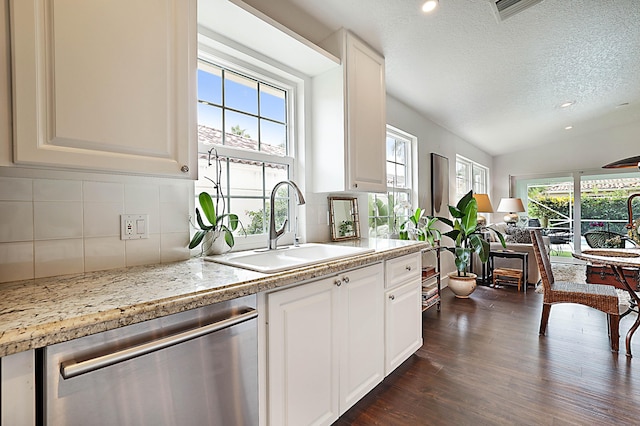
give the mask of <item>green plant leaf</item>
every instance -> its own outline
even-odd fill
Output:
[[[198,246],[202,241],[207,232],[208,231],[206,231],[201,230],[196,232],[191,240],[189,245],[189,249],[192,249]]]
[[[217,222],[216,214],[215,209],[212,198],[207,192],[201,192],[199,195],[199,200],[203,213],[207,219],[211,224],[216,224]]]
[[[471,200],[476,201],[473,197],[473,190],[471,190],[460,199],[456,206],[459,211],[464,212]]]
[[[477,201],[472,198],[466,205],[464,210],[464,214],[462,218],[462,226],[466,235],[471,235],[476,231],[477,223]]]
[[[470,244],[474,251],[478,254],[480,259],[482,263],[486,263],[489,257],[490,245],[487,241],[482,238],[479,234],[472,234],[469,238]]]
[[[451,215],[455,218],[462,218],[464,213],[461,210],[454,206],[449,205],[448,207]]]
[[[229,219],[229,225],[231,229],[232,230],[236,230],[238,226],[239,220],[238,216],[235,214],[230,214],[228,215]]]
[[[208,231],[214,228],[214,226],[212,225],[206,225],[203,221],[199,210],[196,207],[196,219],[198,224],[203,231]]]
[[[224,238],[227,245],[232,248],[233,247],[235,243],[233,235],[231,231],[227,229],[224,233],[225,234]]]

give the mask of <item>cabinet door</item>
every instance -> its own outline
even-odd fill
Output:
[[[268,418],[271,425],[312,425],[330,424],[338,418],[338,342],[335,330],[337,326],[338,292],[335,283],[336,278],[330,278],[273,293],[267,296],[268,318]]]
[[[385,315],[385,376],[393,371],[422,345],[421,290],[421,282],[419,278],[414,279],[399,287],[389,290],[385,294],[386,298]]]
[[[344,280],[339,289],[341,302],[340,319],[337,327],[341,337],[340,374],[340,414],[343,413],[384,379],[384,306],[383,299],[384,289],[382,264],[378,264],[339,275]]]
[[[385,164],[386,142],[386,98],[384,60],[379,54],[351,34],[347,32],[347,46],[346,75],[347,80],[346,101],[348,137],[349,177],[348,186],[349,190],[382,192],[386,191],[386,173]]]
[[[196,105],[196,0],[121,0],[99,1],[69,0],[11,0],[14,115],[14,163],[195,178],[197,174]]]

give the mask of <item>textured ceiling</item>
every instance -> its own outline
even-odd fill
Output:
[[[555,143],[599,130],[640,120],[640,0],[546,0],[502,22],[496,20],[490,0],[442,0],[434,13],[427,15],[420,12],[421,0],[279,0],[311,15],[331,30],[347,27],[385,55],[386,61],[387,89],[389,93],[449,130],[492,155],[514,152],[528,146]],[[558,106],[565,101],[576,101],[572,107],[562,109]],[[570,125],[574,127],[569,132],[563,128]],[[247,1],[256,4],[266,0]],[[622,102],[630,105],[617,108]]]

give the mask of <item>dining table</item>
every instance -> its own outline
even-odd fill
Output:
[[[580,253],[573,252],[573,257],[582,260],[589,262],[592,264],[605,265],[611,268],[616,278],[626,289],[637,307],[640,307],[640,297],[635,290],[635,282],[630,282],[630,278],[624,272],[625,268],[633,268],[640,269],[640,249],[618,249],[598,248],[600,249],[585,250]],[[631,340],[633,335],[640,326],[640,313],[626,335],[626,355],[632,358],[631,347]]]

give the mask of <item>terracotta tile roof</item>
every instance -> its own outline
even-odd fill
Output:
[[[636,191],[640,190],[640,178],[620,178],[618,179],[588,180],[581,182],[581,192],[588,192],[601,191],[605,192],[618,191]],[[561,183],[563,184],[550,185],[543,191],[546,193],[567,193],[572,191],[572,185],[568,183]]]
[[[207,145],[222,145],[222,130],[216,129],[201,125],[198,125],[198,142]],[[250,151],[258,151],[258,141],[252,139],[239,136],[234,134],[226,133],[225,146],[243,149]],[[263,144],[260,151],[268,154],[280,156],[284,155],[284,148],[271,145]],[[231,162],[239,164],[258,165],[263,165],[261,161],[250,160],[241,158],[230,158]],[[270,163],[265,163],[265,166],[280,169],[286,169],[286,165]],[[208,159],[208,154],[206,153],[199,153],[199,159]]]
[[[212,128],[202,125],[198,125],[198,142],[209,145],[222,145],[222,130]],[[225,146],[244,149],[254,151],[258,151],[258,141],[256,140],[229,133],[226,133],[225,142]],[[285,153],[283,147],[265,144],[260,145],[261,151],[267,154],[283,156]]]

